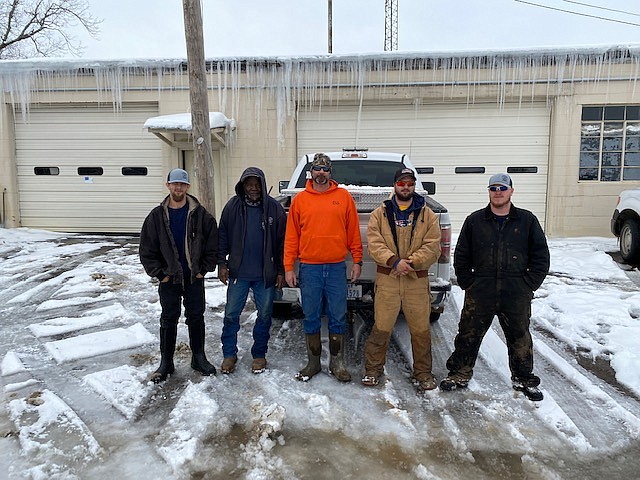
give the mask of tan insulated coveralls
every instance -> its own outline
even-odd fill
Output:
[[[384,204],[372,212],[368,225],[367,238],[369,254],[379,266],[376,277],[374,311],[375,323],[365,347],[365,375],[381,376],[383,372],[389,340],[401,307],[410,330],[413,359],[413,377],[420,382],[432,379],[431,369],[432,365],[431,349],[430,318],[431,303],[428,276],[428,269],[440,257],[440,230],[438,218],[426,205],[412,216],[417,223],[412,233],[412,226],[396,227],[398,250],[395,244]],[[397,276],[390,270],[397,258],[410,259],[415,271],[403,276]]]

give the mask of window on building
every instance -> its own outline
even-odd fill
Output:
[[[34,167],[34,174],[37,175],[59,175],[60,172],[59,167]]]
[[[520,166],[516,167],[507,167],[507,173],[512,174],[520,174],[531,173],[533,174],[538,173],[538,167],[536,166]]]
[[[640,106],[605,106],[595,107],[591,106],[582,108],[582,121],[580,152],[579,181],[635,181],[640,180]]]
[[[455,169],[455,173],[458,174],[484,174],[485,172],[485,167],[456,167]]]
[[[145,176],[149,173],[147,167],[122,167],[122,175],[127,176]]]
[[[78,167],[77,171],[78,175],[85,176],[94,176],[103,175],[103,168],[101,167]]]

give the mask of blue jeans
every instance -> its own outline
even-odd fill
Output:
[[[299,270],[299,280],[302,298],[302,308],[305,316],[304,323],[305,333],[310,335],[320,332],[321,326],[321,317],[324,303],[325,313],[328,319],[328,329],[330,334],[344,334],[346,325],[347,293],[346,263],[344,262],[326,264],[313,264],[301,263]]]
[[[267,352],[272,320],[272,314],[275,286],[265,288],[264,281],[248,281],[230,278],[227,289],[227,300],[221,338],[223,354],[225,358],[237,356],[237,336],[240,326],[240,315],[245,305],[250,290],[252,290],[258,314],[253,330],[253,337],[254,341],[251,351],[253,358],[265,358]]]

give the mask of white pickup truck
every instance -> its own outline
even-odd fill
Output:
[[[374,284],[376,273],[376,264],[367,253],[366,234],[370,213],[382,203],[393,191],[394,172],[400,168],[411,168],[418,179],[418,174],[407,155],[394,153],[372,152],[362,149],[346,149],[341,152],[324,153],[332,160],[332,178],[351,193],[357,206],[364,253],[362,273],[360,278],[356,283],[348,285],[348,309],[353,310],[369,309],[373,306]],[[450,251],[451,229],[450,219],[447,209],[428,196],[423,184],[416,182],[416,193],[423,195],[429,207],[438,215],[441,229],[441,254],[439,260],[429,269],[429,279],[431,291],[431,321],[436,321],[442,312],[447,294],[451,290],[450,275]],[[306,181],[310,176],[310,169],[314,154],[310,153],[302,156],[290,180],[280,182],[280,194],[277,198],[287,211],[293,197],[305,187]],[[276,304],[300,301],[299,289],[284,288],[281,295],[277,295]],[[349,272],[352,259],[348,257],[347,272]]]
[[[613,234],[619,238],[621,255],[625,262],[636,265],[640,263],[640,189],[629,189],[621,192],[611,220],[611,230]]]

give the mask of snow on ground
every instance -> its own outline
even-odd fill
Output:
[[[409,381],[407,325],[400,321],[388,358],[386,382],[378,388],[363,388],[358,381],[362,366],[362,351],[351,351],[347,359],[356,381],[343,385],[327,374],[326,337],[323,358],[324,372],[303,384],[293,378],[306,359],[299,319],[274,320],[266,373],[251,375],[251,328],[255,315],[251,301],[241,321],[238,370],[229,376],[203,377],[190,370],[187,326],[179,324],[176,371],[162,386],[147,381],[159,358],[157,335],[160,308],[155,283],[144,274],[137,257],[135,238],[65,235],[26,229],[0,230],[0,345],[5,414],[0,416],[0,449],[7,453],[0,465],[9,478],[215,478],[420,478],[567,478],[632,477],[640,465],[640,368],[639,341],[640,295],[637,287],[606,252],[617,250],[615,240],[603,238],[552,239],[552,270],[531,304],[537,374],[541,375],[545,401],[534,404],[510,388],[506,350],[499,327],[488,332],[472,381],[465,392],[431,392],[418,397]],[[434,371],[440,378],[447,373],[443,365],[452,348],[463,292],[454,286],[452,300],[438,323],[433,324]],[[211,273],[206,282],[208,357],[218,366],[222,359],[219,342],[226,289]]]

